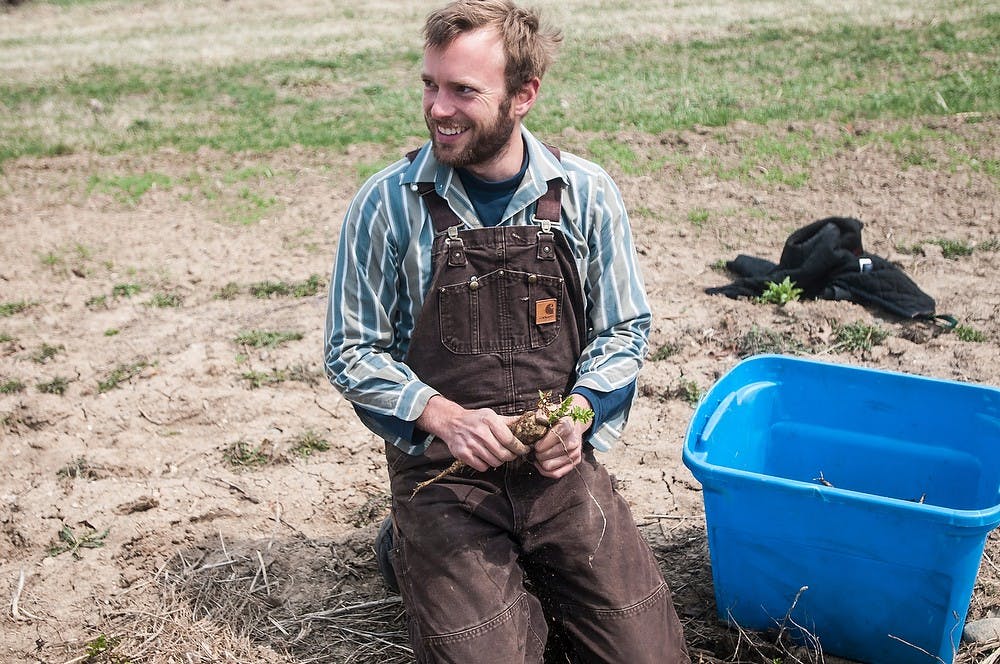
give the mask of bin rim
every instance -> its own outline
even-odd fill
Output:
[[[701,458],[692,449],[712,413],[703,413],[704,407],[720,386],[739,370],[748,365],[777,361],[782,364],[798,364],[819,365],[839,371],[872,372],[914,380],[948,384],[970,389],[985,389],[1000,394],[1000,388],[991,385],[953,380],[878,368],[779,354],[768,353],[748,356],[727,370],[700,399],[689,422],[682,451],[682,461],[696,479],[705,487],[721,479],[732,482],[762,484],[798,494],[818,495],[821,499],[846,503],[871,504],[903,510],[926,521],[942,522],[964,529],[991,530],[1000,525],[1000,501],[995,505],[978,509],[956,509],[911,501],[780,477],[713,464]]]
[[[967,381],[931,376],[927,375],[846,362],[787,354],[773,353],[761,353],[745,357],[728,369],[714,382],[712,387],[702,395],[698,405],[710,395],[714,388],[743,367],[754,364],[763,364],[769,361],[777,361],[781,364],[799,364],[825,367],[840,371],[863,373],[875,373],[917,381],[948,384],[964,389],[983,389],[997,393],[1000,397],[1000,387],[987,383],[972,381]]]
[[[712,464],[696,458],[686,442],[682,452],[682,460],[697,481],[702,484],[703,490],[716,487],[725,482],[733,484],[752,484],[757,487],[764,486],[799,495],[817,496],[826,502],[837,502],[845,504],[875,506],[906,512],[925,521],[932,521],[966,529],[990,531],[1000,525],[1000,503],[991,507],[967,510],[943,507],[926,503],[920,503],[842,488],[832,487]]]

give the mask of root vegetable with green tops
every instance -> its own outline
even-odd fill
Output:
[[[592,410],[572,405],[572,398],[568,397],[560,402],[553,402],[548,393],[540,393],[537,407],[520,415],[509,427],[516,440],[513,451],[522,458],[531,453],[535,444],[539,441],[564,417],[570,417],[574,422],[585,423],[592,421],[594,414]],[[421,489],[459,470],[467,465],[464,461],[456,460],[447,468],[431,479],[418,483],[411,495],[411,499]]]

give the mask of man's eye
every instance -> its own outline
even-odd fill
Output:
[[[424,80],[423,83],[424,88],[428,90],[432,90],[436,89],[436,85],[431,81],[427,80]]]

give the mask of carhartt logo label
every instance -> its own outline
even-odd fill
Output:
[[[536,324],[545,324],[557,322],[557,303],[555,299],[545,299],[536,302]]]

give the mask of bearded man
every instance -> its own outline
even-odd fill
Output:
[[[689,661],[681,627],[657,563],[595,451],[608,452],[623,430],[646,349],[651,316],[620,190],[602,168],[579,157],[544,145],[523,126],[562,38],[534,13],[505,0],[460,0],[430,14],[424,28],[423,111],[430,136],[429,143],[370,178],[354,197],[343,222],[331,285],[326,328],[325,366],[330,380],[354,406],[362,421],[384,440],[392,498],[392,513],[377,547],[388,557],[387,578],[402,594],[416,661],[507,664],[551,661],[667,664]],[[542,392],[594,413],[589,421],[561,418],[527,455],[508,427],[518,414],[535,407]],[[440,474],[457,460],[465,466],[414,492],[417,485]]]

